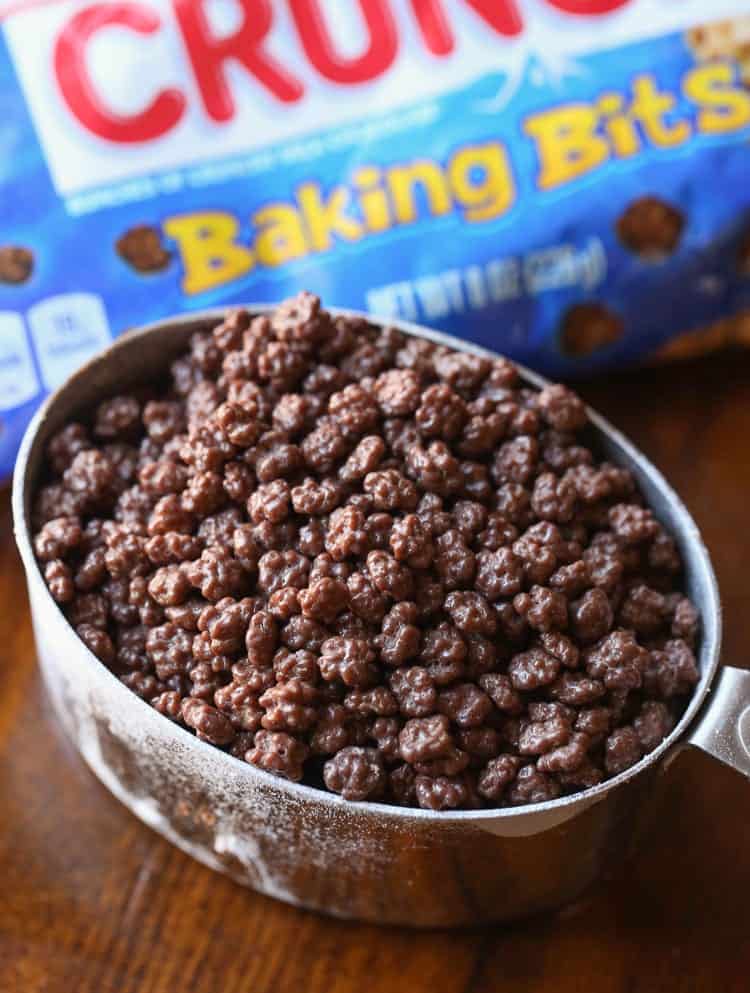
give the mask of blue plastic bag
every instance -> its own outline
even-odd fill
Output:
[[[706,4],[695,0],[236,0],[176,0],[17,2],[0,5],[0,476],[9,474],[22,431],[40,400],[84,360],[125,329],[177,312],[240,302],[274,301],[307,287],[334,304],[415,320],[481,343],[560,378],[615,367],[651,355],[683,334],[741,310],[750,303],[750,3],[714,1],[710,14],[724,20],[705,26]]]

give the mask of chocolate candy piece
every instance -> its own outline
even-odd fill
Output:
[[[34,266],[34,255],[29,249],[14,245],[0,246],[0,283],[20,285],[28,281],[32,274]]]
[[[684,218],[681,212],[668,203],[655,196],[648,195],[640,198],[631,203],[618,220],[616,227],[618,236],[623,245],[632,252],[646,259],[659,259],[669,255],[677,248],[684,226]]]
[[[171,253],[163,246],[158,228],[145,224],[135,226],[124,233],[117,241],[115,247],[119,256],[138,272],[143,273],[152,273],[162,271],[168,266],[171,259]]]
[[[585,357],[620,340],[624,332],[624,324],[620,317],[603,305],[596,302],[587,302],[572,306],[566,313],[563,319],[560,337],[561,346],[564,353],[572,357]]]

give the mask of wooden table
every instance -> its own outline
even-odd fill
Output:
[[[242,889],[191,860],[140,824],[97,782],[57,732],[37,674],[21,570],[12,541],[7,492],[0,499],[0,880],[0,993],[328,993],[538,991],[608,993],[746,993],[750,986],[750,783],[699,754],[683,754],[666,778],[655,830],[639,860],[562,914],[517,926],[458,933],[416,933],[335,922],[285,906]],[[750,666],[747,642],[750,540],[750,352],[588,384],[581,392],[625,430],[668,475],[701,525],[717,569],[726,612],[725,661]]]

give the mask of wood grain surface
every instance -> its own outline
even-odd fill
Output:
[[[750,782],[698,753],[682,753],[665,779],[652,833],[638,859],[563,913],[510,927],[451,933],[413,933],[337,922],[290,908],[245,890],[197,864],[139,823],[89,773],[54,726],[37,671],[21,569],[12,540],[8,492],[0,498],[0,993],[392,993],[486,993],[490,991],[552,991],[566,993],[747,993],[750,983]],[[737,353],[674,367],[614,377],[581,387],[587,399],[626,431],[665,472],[698,520],[716,565],[725,609],[724,661],[750,667],[747,629],[750,588],[750,353]]]

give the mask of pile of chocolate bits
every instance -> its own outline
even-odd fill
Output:
[[[565,386],[526,387],[510,361],[462,352],[354,317],[332,316],[304,292],[260,317],[236,310],[214,328],[196,333],[163,382],[109,398],[55,435],[48,445],[49,476],[34,502],[35,549],[49,589],[84,643],[133,692],[199,738],[273,775],[334,791],[343,797],[439,810],[524,805],[579,791],[628,769],[669,734],[696,684],[697,611],[681,590],[681,563],[675,544],[646,506],[629,471],[601,460],[585,443],[587,415],[581,400]]]

